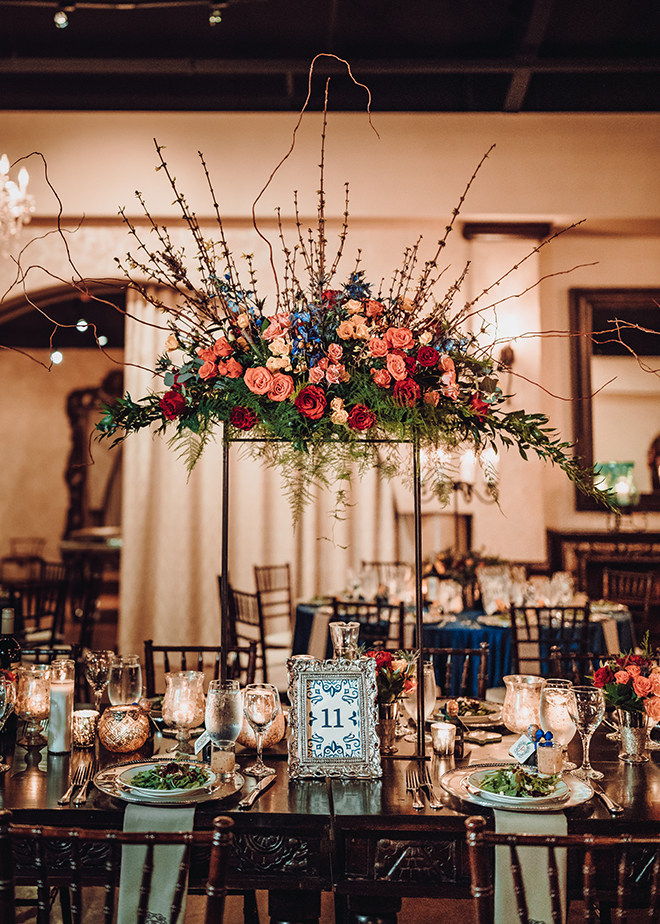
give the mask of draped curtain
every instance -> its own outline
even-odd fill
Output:
[[[123,653],[141,653],[145,637],[162,644],[220,644],[220,625],[218,583],[221,559],[222,431],[210,442],[190,475],[175,448],[168,447],[168,437],[144,431],[131,435],[124,444],[123,539],[119,649]],[[229,580],[236,589],[254,592],[253,565],[292,563],[295,599],[308,599],[319,593],[338,594],[346,587],[347,568],[359,566],[361,560],[390,560],[396,557],[395,508],[391,488],[374,470],[353,484],[345,512],[339,520],[333,514],[336,499],[332,491],[318,491],[295,530],[279,473],[246,455],[246,445],[233,444],[230,451]],[[125,389],[135,399],[163,386],[149,371],[163,350],[167,334],[162,315],[135,293],[131,293],[126,322]]]

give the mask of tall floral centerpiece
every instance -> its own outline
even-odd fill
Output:
[[[378,717],[377,731],[379,735],[381,752],[387,754],[397,752],[394,743],[400,699],[416,688],[416,668],[418,653],[403,650],[395,652],[381,650],[375,651],[366,651],[366,655],[376,661],[376,674]]]
[[[647,761],[647,728],[649,721],[655,724],[660,720],[660,665],[654,653],[650,650],[647,632],[641,654],[625,653],[610,659],[594,673],[593,682],[595,686],[603,689],[606,704],[615,709],[621,741],[620,759],[626,762],[635,763]]]

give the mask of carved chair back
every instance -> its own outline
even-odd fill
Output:
[[[219,679],[222,649],[216,646],[189,646],[155,645],[150,638],[144,641],[145,682],[146,696],[151,697],[164,694],[164,674],[173,671],[196,670],[207,674],[208,679]],[[227,652],[227,679],[238,679],[242,685],[254,682],[256,670],[256,643],[252,642],[243,646],[232,646]]]
[[[582,606],[514,606],[510,610],[512,673],[517,674],[539,674],[547,676],[550,659],[550,649],[552,645],[558,645],[565,651],[574,651],[580,654],[586,654],[589,649],[590,609],[588,605]]]

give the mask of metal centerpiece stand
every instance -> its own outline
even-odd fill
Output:
[[[413,463],[414,546],[415,588],[415,614],[417,661],[417,730],[416,750],[413,755],[406,755],[407,759],[416,758],[424,758],[426,753],[425,740],[423,664],[423,622],[421,490],[420,444],[417,436],[412,439]],[[229,514],[229,453],[231,442],[264,442],[268,440],[245,437],[228,437],[227,427],[223,425],[222,500],[222,514],[221,537],[222,542],[220,591],[221,601],[221,644],[224,652],[231,646],[231,625],[229,599],[228,560]],[[227,665],[224,657],[221,661],[221,679],[226,680]],[[385,440],[365,440],[365,442],[392,442]]]

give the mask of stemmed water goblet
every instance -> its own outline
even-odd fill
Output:
[[[424,702],[425,720],[429,718],[435,709],[437,691],[435,673],[433,662],[429,661],[423,664]],[[403,701],[406,708],[416,727],[418,719],[417,709],[418,705],[417,700],[417,690],[416,683],[412,690],[408,691]],[[404,740],[414,742],[418,739],[416,732],[412,732],[405,735]],[[431,738],[430,734],[426,734],[425,739],[430,742]]]
[[[110,680],[110,669],[112,661],[115,656],[113,651],[108,650],[96,650],[87,652],[84,663],[84,671],[86,680],[92,689],[94,694],[94,703],[96,711],[100,712],[100,703],[105,689],[108,685]]]
[[[275,770],[266,766],[262,758],[264,732],[270,727],[279,713],[280,707],[279,693],[276,687],[270,684],[259,683],[257,684],[249,684],[245,687],[243,695],[243,703],[244,715],[255,733],[257,756],[255,763],[246,768],[244,772],[259,779],[274,773]]]
[[[541,729],[552,732],[554,743],[560,746],[562,750],[562,771],[576,770],[577,765],[567,759],[567,746],[576,733],[576,726],[568,711],[568,696],[574,684],[569,680],[549,678],[540,693],[540,699],[539,712]]]
[[[0,672],[0,729],[1,731],[14,708],[16,696],[15,682],[7,677]],[[10,765],[4,761],[0,761],[0,773],[10,770]]]
[[[605,702],[603,690],[599,688],[584,686],[574,686],[569,692],[567,700],[568,713],[575,724],[582,742],[583,752],[583,759],[581,767],[574,771],[575,776],[584,780],[593,779],[602,779],[604,774],[593,768],[589,761],[589,746],[593,734],[605,715]]]

